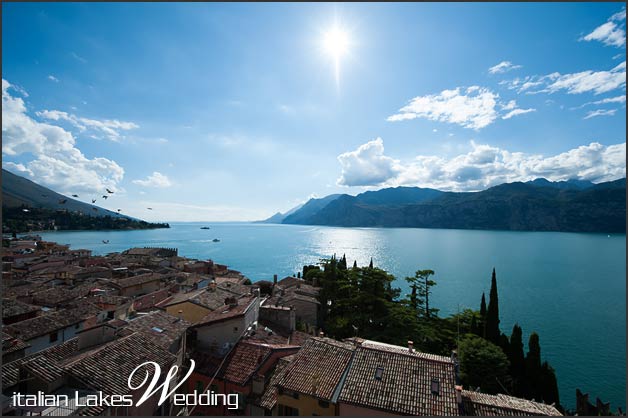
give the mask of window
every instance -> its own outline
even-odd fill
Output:
[[[440,387],[440,383],[438,379],[432,379],[431,384],[431,393],[434,395],[439,395]]]
[[[280,404],[278,406],[278,415],[283,416],[297,416],[299,415],[299,411],[298,409],[287,406]]]
[[[51,333],[49,337],[50,337],[49,340],[50,343],[55,342],[58,340],[58,332],[54,331],[56,332]]]
[[[378,380],[382,380],[383,373],[384,371],[383,367],[377,367],[375,373],[375,379]]]
[[[323,408],[327,408],[329,407],[329,403],[328,401],[320,400],[319,399],[318,404],[319,406]]]

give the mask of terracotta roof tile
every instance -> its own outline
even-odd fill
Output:
[[[559,416],[563,415],[553,406],[502,394],[495,395],[491,395],[478,392],[463,390],[462,395],[463,403],[466,414],[472,416]]]
[[[327,338],[313,337],[305,342],[286,371],[284,376],[276,385],[281,388],[317,397],[324,400],[331,401],[335,391],[339,384],[343,375],[351,360],[354,350],[353,345],[336,341]]]
[[[453,362],[445,357],[437,360],[410,352],[399,347],[400,351],[392,350],[389,345],[384,350],[363,345],[356,350],[340,394],[339,401],[398,414],[413,415],[458,415],[458,408],[455,391],[455,372]],[[431,390],[432,381],[438,382],[438,394],[433,394]]]

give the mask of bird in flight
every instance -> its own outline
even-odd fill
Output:
[[[96,199],[92,199],[92,204],[96,202]]]
[[[114,192],[110,190],[107,188],[106,187],[106,191],[111,194],[115,193]]]
[[[118,214],[120,211],[121,213],[121,209],[117,209]]]
[[[103,195],[102,198],[104,198],[105,200],[109,197],[107,195]]]
[[[77,197],[78,199],[79,195],[75,194],[72,194],[72,197]]]
[[[102,241],[104,244],[108,244],[109,242],[109,240],[102,240]]]
[[[149,210],[153,210],[154,209],[150,207],[146,208]]]

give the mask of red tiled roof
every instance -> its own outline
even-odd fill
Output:
[[[195,327],[218,322],[234,318],[245,315],[245,314],[255,301],[256,297],[253,296],[236,299],[237,305],[233,307],[229,305],[224,305],[209,313],[194,325]]]
[[[465,413],[470,416],[560,416],[562,415],[554,406],[501,394],[493,395],[470,391],[462,390],[462,396]]]
[[[410,352],[406,349],[394,350],[387,346],[383,349],[362,344],[356,351],[340,394],[339,401],[351,404],[396,414],[411,415],[429,415],[436,416],[458,415],[458,407],[455,390],[455,371],[453,362],[444,356],[444,361],[429,358]],[[431,391],[432,380],[438,381],[439,392],[436,396]]]
[[[339,384],[343,375],[351,360],[354,350],[353,344],[342,343],[328,338],[312,337],[305,342],[286,371],[284,376],[276,385],[281,388],[317,397],[324,400],[331,401],[335,391]]]
[[[225,379],[237,384],[244,385],[252,376],[272,351],[271,347],[261,344],[254,344],[246,342],[239,342],[234,348],[229,358],[223,375]]]

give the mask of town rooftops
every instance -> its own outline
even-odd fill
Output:
[[[178,339],[184,334],[186,330],[191,324],[184,320],[169,314],[163,311],[155,311],[141,315],[133,319],[128,321],[127,329],[141,333],[155,344],[159,345],[164,348],[168,349],[173,342]]]
[[[155,345],[153,340],[147,337],[142,333],[137,332],[130,335],[111,342],[92,352],[87,356],[83,356],[77,360],[71,362],[64,366],[64,370],[91,389],[102,391],[106,394],[124,394],[129,393],[128,380],[133,370],[140,365],[148,361],[154,361],[160,366],[162,371],[167,369],[175,362],[175,356],[159,345]],[[145,372],[141,371],[134,374],[132,381],[133,386],[139,386],[145,377]]]
[[[351,361],[355,348],[352,344],[339,342],[328,338],[312,337],[306,341],[294,358],[284,375],[277,383],[278,388],[297,392],[316,397],[323,400],[331,401]]]
[[[362,344],[356,350],[339,397],[339,401],[367,408],[405,415],[459,415],[455,389],[455,371],[453,362],[447,357],[435,356],[434,358],[410,351],[401,347],[397,350],[386,344]]]
[[[38,357],[47,360],[43,362],[32,363],[30,367],[34,369],[36,364],[40,364],[44,367],[50,366],[54,371],[48,373],[57,373],[59,368],[59,363],[66,359],[70,358],[78,353],[78,338],[73,338],[61,344],[38,352],[25,357],[2,365],[2,386],[4,390],[17,384],[20,379],[20,367],[24,364]]]
[[[275,406],[277,401],[277,393],[276,386],[278,382],[282,380],[291,361],[294,359],[295,355],[290,355],[279,359],[275,367],[273,374],[260,399],[259,404],[262,407],[268,410],[272,410]]]
[[[79,306],[50,313],[15,323],[5,327],[6,332],[15,337],[27,341],[40,336],[77,324],[90,317],[97,315],[101,310],[96,306],[84,301]]]
[[[35,312],[40,311],[39,307],[27,304],[22,302],[15,299],[7,298],[2,298],[2,316],[3,320],[9,318],[20,315],[29,314]]]
[[[144,274],[136,275],[128,278],[120,279],[110,282],[115,286],[122,288],[126,288],[152,282],[161,280],[162,275],[153,273],[148,273]]]
[[[255,296],[250,296],[237,299],[234,297],[232,300],[234,304],[225,304],[208,314],[195,324],[192,327],[196,327],[219,322],[239,317],[245,315],[248,310],[252,307],[257,297]]]
[[[15,338],[8,334],[2,331],[2,355],[4,355],[30,347],[30,345],[19,339]]]
[[[244,385],[252,376],[272,352],[272,348],[263,344],[254,344],[247,342],[239,342],[234,348],[230,356],[223,374],[223,378],[237,384]]]
[[[471,416],[560,416],[562,415],[554,406],[501,394],[495,395],[491,395],[472,391],[462,390],[462,399],[466,415]]]

